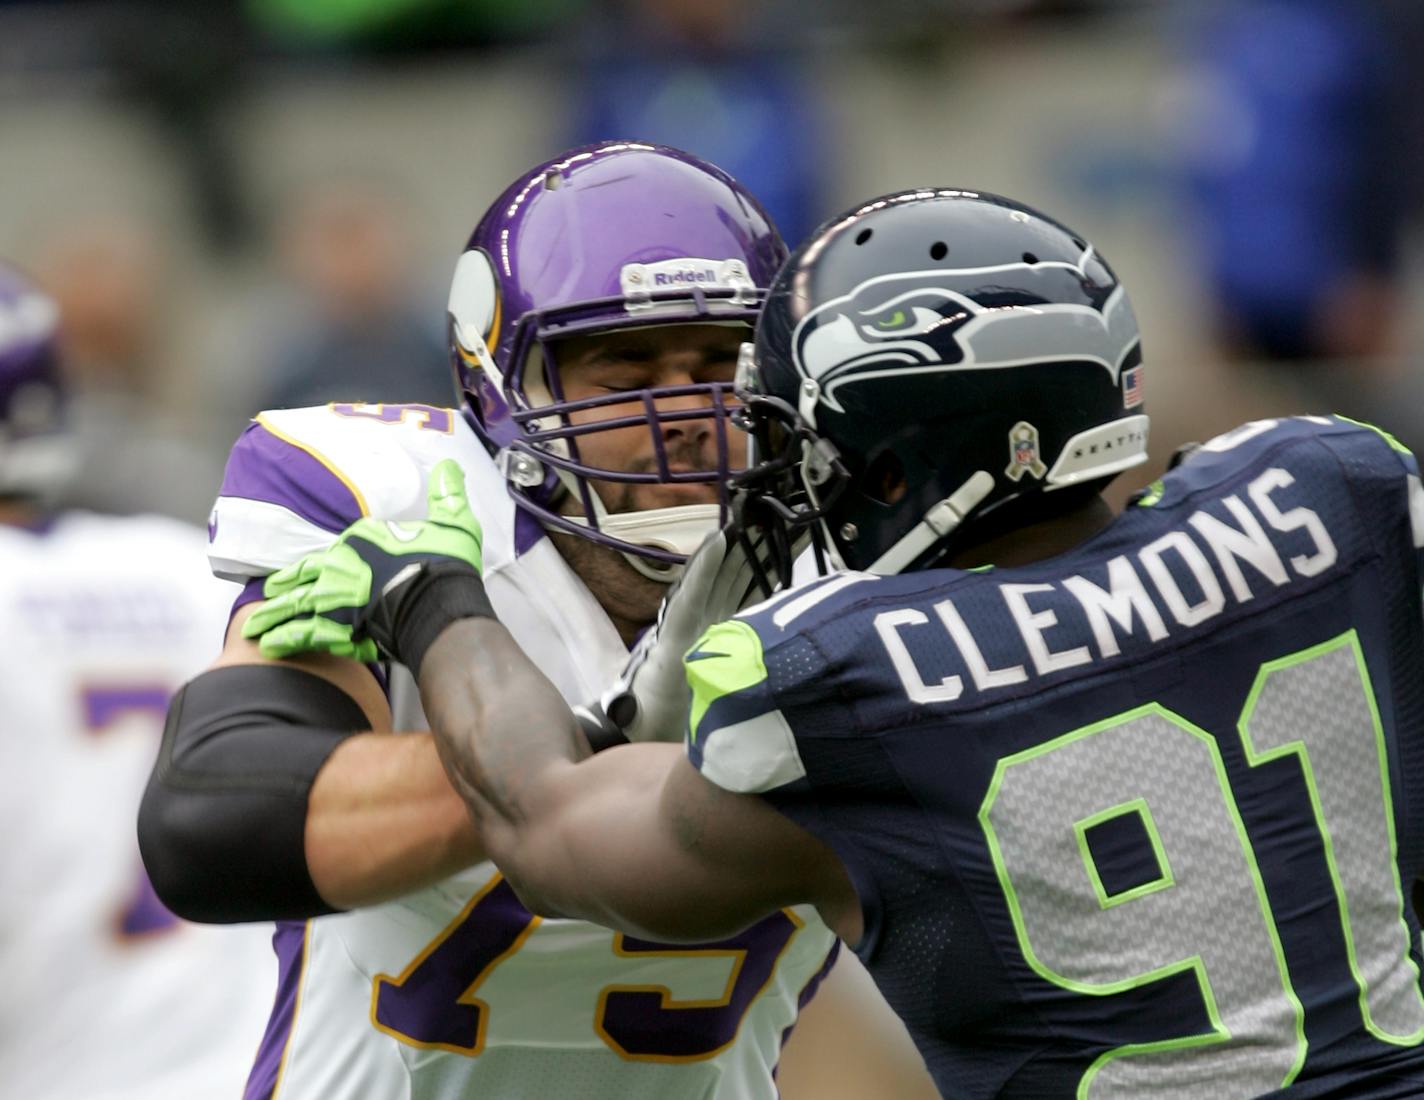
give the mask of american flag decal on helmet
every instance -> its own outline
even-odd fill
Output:
[[[1144,399],[1143,390],[1143,367],[1141,365],[1122,372],[1123,405],[1125,409],[1141,405]]]

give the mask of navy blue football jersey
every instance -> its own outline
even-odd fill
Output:
[[[1071,552],[1024,567],[926,571],[890,577],[845,572],[798,587],[711,629],[686,658],[694,695],[687,750],[704,777],[731,790],[759,793],[838,852],[858,889],[866,924],[858,951],[915,1038],[945,1096],[1184,1100],[1424,1097],[1424,1002],[1420,982],[1420,927],[1409,895],[1424,858],[1424,620],[1418,547],[1424,544],[1424,499],[1414,458],[1385,434],[1337,417],[1255,422],[1217,439],[1132,501],[1107,529]]]

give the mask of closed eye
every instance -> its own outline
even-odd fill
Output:
[[[599,364],[580,372],[581,381],[591,389],[608,392],[629,392],[647,388],[656,384],[655,372],[650,365],[622,361]]]

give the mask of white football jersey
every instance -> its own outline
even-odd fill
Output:
[[[773,1098],[781,1040],[835,955],[835,939],[810,909],[781,911],[731,940],[713,944],[668,946],[644,942],[585,922],[532,917],[491,864],[483,864],[392,903],[282,927],[276,940],[283,971],[278,1003],[248,1100],[319,1100],[492,1097],[501,1100],[667,1100]],[[428,471],[446,457],[462,463],[473,509],[483,526],[485,585],[500,618],[571,703],[589,700],[620,670],[628,652],[604,611],[536,524],[515,508],[495,467],[462,417],[452,410],[410,405],[334,404],[326,407],[263,413],[236,444],[210,525],[212,568],[231,579],[258,578],[331,541],[360,515],[407,521],[425,517]]]
[[[0,736],[0,830],[6,839],[0,913],[0,967],[6,995],[0,999],[0,1095],[35,1100],[229,1100],[240,1095],[271,1004],[270,926],[204,927],[179,922],[158,903],[143,873],[136,837],[137,810],[157,749],[170,695],[214,658],[236,589],[207,575],[202,531],[168,519],[68,513],[35,530],[0,526],[0,665],[4,716]]]

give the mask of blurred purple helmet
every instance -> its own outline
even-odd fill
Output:
[[[73,469],[74,456],[64,426],[65,403],[56,350],[58,311],[55,303],[15,270],[0,261],[0,495],[46,495],[58,486]]]
[[[475,229],[456,267],[449,300],[449,347],[456,382],[475,430],[498,462],[517,505],[542,523],[621,549],[648,574],[666,580],[668,564],[681,562],[726,515],[730,381],[650,388],[566,401],[549,340],[676,323],[752,323],[787,249],[761,206],[741,185],[719,169],[687,153],[664,146],[625,142],[580,147],[528,171],[497,199]],[[589,479],[625,483],[716,482],[722,501],[609,515]],[[594,433],[644,424],[653,439],[654,468],[633,473],[591,465],[580,458],[579,441]],[[673,422],[694,419],[714,421],[718,468],[694,471],[671,469],[663,439]],[[582,516],[560,515],[558,505],[565,492],[574,494]],[[569,415],[597,407],[603,419],[576,424]],[[656,403],[666,397],[682,398],[672,407]]]

